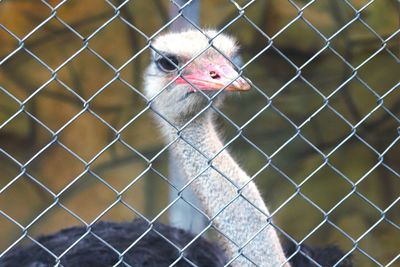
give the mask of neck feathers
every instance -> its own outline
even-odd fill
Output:
[[[162,122],[162,130],[168,142],[175,141],[171,147],[172,152],[181,167],[189,185],[198,197],[204,211],[220,234],[219,240],[231,262],[231,266],[282,266],[289,266],[285,257],[275,229],[269,224],[270,220],[269,213],[254,182],[251,181],[249,176],[240,168],[227,151],[220,140],[214,127],[212,118],[210,114],[204,114],[185,126],[180,132],[180,139],[178,135],[177,130],[165,122]]]

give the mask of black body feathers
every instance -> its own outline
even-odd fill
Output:
[[[48,249],[50,253],[37,244],[33,244],[23,247],[17,247],[12,249],[0,258],[0,267],[43,267],[54,266],[57,262],[56,258],[51,253],[58,256],[70,248],[60,259],[61,265],[65,267],[107,267],[111,266],[160,267],[168,266],[174,263],[178,267],[194,266],[211,267],[225,266],[228,261],[220,247],[208,241],[204,238],[199,238],[191,244],[191,242],[196,236],[183,230],[157,223],[151,227],[148,223],[142,220],[137,219],[130,223],[99,222],[92,227],[91,232],[85,235],[87,229],[83,227],[74,227],[62,230],[57,233],[39,238],[38,242]],[[302,253],[298,252],[290,260],[293,267],[317,266],[304,255],[308,255],[322,266],[332,266],[345,255],[337,247],[330,247],[323,249],[312,249],[308,247],[301,247]],[[295,245],[286,247],[286,253],[289,258],[297,249]],[[345,267],[351,267],[351,261],[346,259],[338,266]],[[184,252],[182,258],[179,250],[190,244]],[[123,257],[119,257],[118,253],[124,253]]]
[[[122,223],[100,222],[91,227],[93,234],[86,235],[60,259],[61,266],[82,267],[106,267],[113,266],[120,261],[117,251],[122,253],[135,243],[124,255],[123,260],[118,266],[168,266],[175,262],[180,257],[179,248],[185,247],[195,236],[180,229],[157,223],[153,224],[153,228],[149,231],[149,224],[142,220],[134,220],[133,223]],[[56,262],[55,257],[35,243],[25,247],[13,249],[0,259],[0,267],[41,267],[54,266]],[[198,266],[223,266],[226,261],[222,249],[202,238],[198,238],[184,253],[185,257]],[[88,231],[83,227],[72,227],[54,234],[42,237],[36,240],[56,255],[60,255],[69,247]],[[194,265],[181,258],[175,266],[181,267]],[[160,236],[161,234],[172,243],[170,243]],[[101,237],[106,243],[101,241],[96,237]]]

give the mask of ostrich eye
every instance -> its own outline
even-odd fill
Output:
[[[175,71],[178,67],[179,62],[177,58],[175,56],[169,55],[167,56],[163,56],[156,61],[157,66],[163,71],[166,72],[171,72]]]

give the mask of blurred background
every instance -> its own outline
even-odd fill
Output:
[[[397,0],[375,1],[357,0],[349,1],[277,1],[224,1],[202,0],[199,6],[200,26],[208,28],[224,29],[224,33],[235,35],[240,43],[245,75],[256,85],[250,93],[230,98],[222,110],[237,126],[247,124],[241,137],[234,140],[228,149],[246,171],[254,177],[267,204],[275,212],[274,221],[287,234],[297,241],[316,246],[335,244],[352,255],[357,266],[396,266],[400,260],[400,176],[399,5]],[[15,242],[30,242],[15,222],[28,229],[30,237],[45,234],[70,226],[101,220],[125,221],[142,216],[165,223],[170,221],[168,205],[171,191],[167,151],[159,153],[150,169],[146,159],[151,159],[163,149],[164,145],[142,95],[142,74],[149,61],[148,38],[170,30],[171,5],[177,6],[169,1],[115,1],[89,0],[47,1],[3,0],[0,4],[0,254]],[[238,133],[230,122],[221,116],[218,120],[227,143]],[[123,129],[119,141],[113,142],[119,129]],[[117,193],[123,190],[121,201],[117,202]]]

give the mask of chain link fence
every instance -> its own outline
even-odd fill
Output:
[[[150,222],[171,223],[212,238],[215,234],[203,215],[195,199],[181,199],[187,187],[172,179],[179,174],[169,172],[168,149],[171,144],[164,145],[151,118],[153,112],[142,90],[143,69],[148,65],[152,40],[177,26],[201,29],[195,16],[200,15],[201,22],[236,36],[241,46],[242,61],[240,66],[253,85],[251,92],[240,97],[230,98],[218,114],[217,122],[224,131],[225,149],[229,150],[258,185],[270,210],[282,241],[321,246],[335,243],[345,252],[345,257],[352,257],[356,266],[398,266],[400,259],[400,148],[399,37],[398,16],[399,6],[397,1],[321,1],[317,0],[301,1],[198,1],[193,12],[192,1],[72,1],[44,1],[3,0],[0,6],[0,258],[14,247],[29,243],[41,245],[35,238],[73,225],[90,226],[101,220],[128,221],[138,217]],[[182,209],[191,216],[178,216]]]

